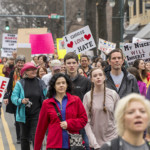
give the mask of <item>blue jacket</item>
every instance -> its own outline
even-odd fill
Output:
[[[26,98],[25,97],[24,89],[25,81],[26,80],[22,79],[20,80],[16,83],[16,84],[11,96],[11,99],[12,103],[16,105],[17,106],[16,115],[16,121],[25,123],[26,122],[25,109],[25,104],[22,103],[22,99]],[[45,98],[46,100],[46,94],[47,92],[46,87],[43,81],[39,79],[39,81],[41,92],[41,105],[43,101]]]

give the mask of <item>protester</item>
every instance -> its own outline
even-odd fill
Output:
[[[50,66],[51,72],[43,76],[42,79],[44,82],[48,90],[49,86],[49,82],[53,75],[61,72],[61,62],[57,59],[53,60],[52,60],[50,64]]]
[[[10,57],[12,58],[7,59],[9,60],[4,64],[3,70],[2,68],[3,74],[6,76],[4,77],[9,77],[9,75],[12,70],[14,70],[14,58]]]
[[[47,57],[44,55],[39,55],[38,58],[38,62],[40,67],[47,67],[45,68],[49,67],[47,65]]]
[[[61,73],[64,73],[65,75],[66,71],[66,67],[64,63],[65,62],[61,62]]]
[[[78,55],[72,52],[70,52],[66,54],[64,58],[64,62],[66,66],[66,74],[72,81],[74,89],[73,91],[73,95],[79,96],[81,100],[82,102],[83,100],[83,98],[86,93],[91,89],[91,83],[89,79],[85,77],[80,75],[77,70],[78,70],[79,65],[78,60]],[[84,129],[83,129],[79,131],[81,132],[79,133],[81,133],[85,143],[85,146],[86,150],[89,150],[90,149],[89,146],[88,138],[86,134]]]
[[[38,56],[35,56],[33,57],[31,62],[37,67],[39,66]]]
[[[17,137],[17,144],[20,144],[20,127],[19,122],[16,121],[16,107],[11,101],[11,97],[12,93],[17,81],[19,81],[21,78],[20,71],[24,65],[26,60],[25,61],[25,56],[21,55],[19,55],[18,57],[17,55],[16,62],[16,68],[12,71],[11,72],[9,76],[10,79],[7,87],[7,91],[4,96],[4,100],[3,100],[6,106],[6,112],[9,113],[14,114],[15,120],[16,133]]]
[[[89,62],[90,60],[88,56],[84,54],[85,55],[81,55],[80,62],[81,66],[80,66],[84,71],[84,75],[85,77],[89,77],[90,71],[92,68],[89,64],[91,64]]]
[[[138,71],[135,67],[130,67],[126,70],[129,72],[134,75],[137,80],[140,93],[142,94],[140,95],[146,96],[146,90],[147,92],[146,83],[143,82]]]
[[[12,56],[16,62],[17,55],[17,51],[16,50],[12,52]]]
[[[35,145],[34,150],[40,150],[45,133],[48,127],[47,146],[47,150],[57,150],[61,149],[69,150],[69,137],[68,133],[79,134],[79,130],[83,128],[86,125],[87,121],[87,116],[83,105],[79,97],[71,95],[72,88],[72,84],[69,78],[63,74],[59,73],[54,75],[50,81],[49,86],[50,87],[48,91],[48,99],[44,101],[42,107],[39,117],[38,125],[36,131],[35,141]],[[62,117],[63,121],[60,121],[60,120],[55,109],[54,105],[56,106]]]
[[[12,102],[17,106],[16,117],[16,121],[20,122],[21,138],[21,150],[30,150],[29,136],[30,137],[31,135],[33,144],[34,146],[34,138],[37,124],[40,110],[42,105],[43,100],[46,99],[46,87],[43,81],[37,78],[36,75],[37,68],[35,67],[33,63],[29,62],[24,65],[24,66],[21,70],[21,77],[22,75],[23,79],[19,80],[16,84],[11,97]]]
[[[137,81],[133,75],[127,72],[125,68],[123,67],[122,66],[124,62],[122,51],[119,49],[115,49],[109,53],[108,60],[110,67],[109,65],[106,69],[105,67],[106,79],[107,87],[114,90],[119,94],[120,98],[121,98],[129,94],[134,92],[135,93],[139,93],[139,89],[138,86]]]
[[[2,57],[2,64],[5,64],[7,61],[8,60],[7,57]]]
[[[145,65],[145,69],[146,67],[148,77],[147,78],[149,82],[150,78],[150,62],[146,62]]]
[[[103,70],[99,68],[93,68],[91,71],[90,75],[92,83],[92,90],[85,94],[83,101],[84,106],[88,117],[88,122],[86,126],[85,127],[86,133],[88,137],[90,146],[93,149],[99,149],[102,145],[108,141],[112,140],[113,138],[117,137],[117,135],[114,117],[114,111],[116,107],[118,100],[120,99],[118,94],[115,91],[105,87],[105,76]],[[101,118],[101,121],[99,121],[99,118]]]
[[[78,69],[78,73],[83,76],[84,76],[84,70],[83,69],[79,67]]]
[[[150,81],[148,81],[148,80],[147,76],[148,78],[147,69],[146,71],[144,60],[140,59],[136,59],[134,62],[133,67],[137,68],[139,72],[141,78],[143,82],[147,83],[146,84],[147,90],[149,86],[150,85]]]
[[[143,135],[144,130],[147,128],[150,118],[150,102],[145,99],[144,96],[139,95],[139,94],[134,93],[127,96],[126,96],[119,101],[115,112],[115,116],[117,127],[119,137],[115,139],[113,139],[110,143],[108,140],[107,144],[103,145],[101,149],[99,150],[134,150],[150,150],[150,146],[149,143],[144,140]]]
[[[47,74],[47,69],[45,67],[41,67],[37,69],[37,77],[41,79],[42,79],[43,76]]]

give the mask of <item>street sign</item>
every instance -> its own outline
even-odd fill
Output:
[[[55,14],[51,14],[47,16],[49,17],[47,18],[52,19],[60,19],[60,15]]]

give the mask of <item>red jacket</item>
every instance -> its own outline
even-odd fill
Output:
[[[36,131],[35,137],[34,150],[40,150],[45,133],[48,127],[47,145],[46,148],[62,148],[62,129],[60,126],[60,120],[57,115],[56,111],[52,103],[55,103],[58,108],[59,112],[60,110],[55,101],[54,98],[50,98],[43,101],[42,107],[40,112],[39,119]],[[87,115],[83,105],[79,97],[77,96],[72,95],[68,93],[67,92],[68,103],[67,101],[66,109],[66,113],[67,131],[69,131],[71,133],[79,133],[79,130],[83,128],[86,125],[87,121]]]

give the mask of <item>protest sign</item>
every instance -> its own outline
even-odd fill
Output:
[[[147,41],[147,40],[135,37],[132,38],[132,43],[137,43]]]
[[[102,39],[100,38],[99,37],[98,49],[102,51],[106,54],[107,54],[112,51],[112,50],[116,48],[116,44]]]
[[[126,57],[126,59],[129,65],[133,65],[133,62],[137,59],[143,59],[145,61],[150,61],[150,41],[145,41],[147,42],[133,43],[126,43],[124,46],[123,54],[124,53]]]
[[[30,62],[31,60],[31,44],[29,43],[19,43],[17,46],[17,55],[24,55],[26,59],[26,62]]]
[[[63,38],[58,38],[56,39],[57,45],[57,52],[59,59],[63,59],[66,54],[66,50],[64,46],[64,43]]]
[[[8,81],[9,83],[9,78],[4,77],[0,76],[0,102],[2,102],[5,92],[5,90],[7,89]]]
[[[69,52],[73,52],[77,54],[84,53],[84,52],[94,48],[96,47],[93,37],[90,30],[89,26],[86,26],[82,28],[65,36],[64,35],[63,39],[65,43],[65,47],[68,53]]]
[[[50,33],[46,33],[48,34],[31,34],[30,36],[31,50],[31,54],[54,54],[54,42],[52,36],[52,34]]]
[[[4,33],[2,39],[2,48],[1,57],[12,57],[12,52],[16,50],[17,48],[17,34],[12,34]]]
[[[18,36],[17,43],[29,43],[29,40],[30,34],[43,34],[47,33],[47,28],[21,28],[23,29],[18,29]]]

